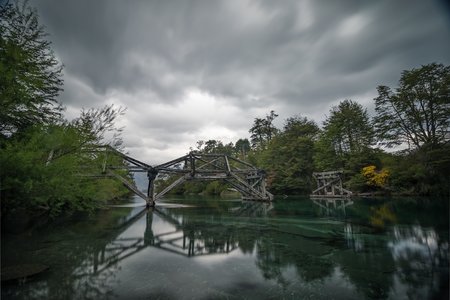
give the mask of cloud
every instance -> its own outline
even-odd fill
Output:
[[[382,84],[395,86],[403,70],[434,62],[450,63],[450,20],[448,10],[438,1],[327,1],[295,0],[282,2],[242,0],[224,1],[122,1],[116,0],[82,1],[59,1],[41,0],[30,3],[37,6],[42,22],[47,28],[56,54],[65,65],[65,92],[60,96],[72,116],[78,108],[113,103],[127,107],[128,111],[121,122],[125,127],[125,144],[132,154],[149,156],[156,160],[185,153],[199,139],[219,139],[230,140],[248,136],[248,131],[255,117],[262,117],[272,109],[280,113],[278,122],[297,114],[307,115],[320,123],[331,107],[344,99],[359,101],[370,109],[376,86]]]

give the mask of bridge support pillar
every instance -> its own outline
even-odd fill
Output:
[[[147,172],[148,182],[147,198],[146,205],[147,208],[153,207],[155,206],[155,202],[154,183],[156,178],[158,174],[158,170],[156,169],[152,169]]]

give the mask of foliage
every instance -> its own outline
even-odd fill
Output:
[[[185,182],[182,186],[178,191],[178,193],[185,194],[200,194],[204,192],[207,183],[200,181],[196,181],[192,180],[194,181],[189,181]]]
[[[324,121],[324,134],[328,137],[332,144],[332,146],[338,156],[341,156],[347,153],[359,153],[365,150],[369,146],[373,144],[373,133],[367,111],[359,104],[351,100],[344,100],[330,110],[330,116]]]
[[[274,119],[279,116],[273,110],[264,118],[255,118],[253,125],[249,130],[251,134],[251,144],[254,149],[264,149],[269,141],[270,142],[273,137],[278,133],[278,130],[273,124]]]
[[[208,195],[220,195],[222,192],[223,191],[228,187],[219,181],[212,181],[208,183],[205,188],[204,193]]]
[[[82,144],[85,145],[97,146],[105,144],[105,134],[111,134],[110,145],[118,149],[122,144],[122,140],[120,136],[122,129],[115,126],[115,121],[119,116],[124,115],[125,109],[121,107],[116,108],[114,105],[106,105],[105,107],[99,108],[82,109],[80,116],[72,121],[72,125],[77,128],[83,140]]]
[[[372,148],[374,139],[374,135],[369,117],[367,111],[359,104],[351,100],[344,100],[330,110],[330,114],[323,124],[323,130],[316,145],[316,154],[315,159],[318,170],[332,170],[343,169],[353,175],[358,173],[363,166],[376,161]]]
[[[310,192],[312,185],[312,173],[314,169],[313,157],[314,153],[314,142],[319,131],[319,129],[315,122],[303,117],[292,117],[287,120],[285,125],[283,131],[273,138],[265,150],[260,153],[258,164],[268,172],[269,176],[268,185],[271,190],[276,193],[297,194],[306,193]]]
[[[47,211],[52,217],[60,213],[84,210],[91,211],[101,206],[108,200],[129,193],[120,182],[110,179],[93,180],[84,175],[100,175],[105,157],[91,150],[109,139],[111,146],[120,147],[120,128],[116,128],[114,124],[117,117],[123,113],[123,109],[112,106],[82,111],[80,117],[71,122],[61,119],[62,106],[57,103],[57,97],[62,89],[62,67],[55,57],[47,40],[43,27],[39,25],[37,12],[28,6],[27,2],[18,1],[13,4],[8,2],[0,7],[0,98],[2,110],[0,112],[0,191],[2,215],[6,215],[19,209]],[[115,165],[120,165],[124,162],[118,157],[108,157],[109,162]],[[129,175],[123,171],[124,176]]]
[[[197,148],[196,152],[208,154],[220,154],[233,155],[235,151],[235,147],[234,147],[233,143],[229,143],[225,145],[224,145],[222,141],[218,140],[209,140],[205,141],[201,140],[197,142]]]
[[[379,138],[385,145],[390,146],[398,145],[402,143],[406,143],[416,148],[424,146],[432,148],[436,148],[436,146],[448,143],[450,126],[450,67],[435,63],[407,71],[403,71],[402,75],[399,82],[399,87],[393,92],[388,86],[380,86],[377,88],[379,96],[375,99],[376,118],[375,123]]]
[[[371,191],[370,190],[370,188],[367,183],[367,179],[360,173],[356,173],[348,179],[345,183],[346,187],[351,191],[353,192],[357,192],[362,193]]]
[[[376,166],[372,165],[371,165],[364,167],[361,172],[362,174],[366,179],[368,184],[377,187],[384,188],[386,185],[390,174],[388,170],[384,169],[383,169],[379,171],[376,170]]]
[[[7,3],[0,6],[0,99],[1,103],[0,118],[0,134],[8,136],[17,131],[38,124],[45,124],[60,118],[62,108],[57,102],[57,97],[62,89],[62,67],[51,50],[49,41],[45,39],[46,35],[43,28],[39,23],[37,12],[28,6],[26,2]]]
[[[395,153],[385,154],[381,161],[385,168],[389,169],[390,173],[389,185],[390,189],[397,193],[412,195],[414,194],[444,196],[448,195],[450,187],[450,147],[447,146],[441,149],[433,151],[416,150],[414,151],[402,151]]]
[[[378,229],[384,229],[386,224],[391,224],[396,222],[397,221],[397,217],[390,207],[386,204],[384,204],[379,207],[375,208],[376,207],[372,207],[372,214],[370,217],[370,224],[374,227]]]
[[[248,139],[240,139],[236,141],[234,148],[234,154],[240,158],[241,159],[246,159],[246,158],[248,154],[251,149],[251,147],[250,143]]]
[[[5,146],[0,149],[0,162],[2,166],[0,172],[2,201],[1,205],[2,213],[8,213],[17,209],[38,210],[47,210],[52,217],[64,211],[75,211],[86,210],[90,211],[101,206],[106,200],[123,195],[128,192],[121,185],[110,179],[104,179],[94,180],[82,175],[101,174],[101,168],[103,161],[103,156],[80,151],[82,140],[79,129],[69,124],[61,125],[36,126],[28,129],[23,135],[11,138]]]
[[[448,177],[450,173],[449,135],[450,129],[450,67],[435,63],[431,63],[412,70],[403,71],[399,82],[399,86],[394,92],[387,86],[378,86],[378,96],[375,100],[376,112],[375,123],[378,137],[381,143],[389,147],[406,143],[409,147],[406,151],[396,154],[394,161],[388,161],[391,172],[391,184],[393,188],[407,193],[427,195],[448,195],[450,184]]]

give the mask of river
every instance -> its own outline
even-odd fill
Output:
[[[428,199],[356,199],[348,201],[313,200],[303,197],[276,198],[272,204],[198,196],[180,197],[171,196],[160,202],[154,210],[145,210],[137,198],[127,205],[114,206],[90,216],[79,216],[63,220],[18,234],[2,234],[1,257],[2,268],[27,264],[42,264],[48,266],[48,270],[29,278],[2,282],[1,291],[2,299],[448,299],[449,279],[449,210],[447,201]]]

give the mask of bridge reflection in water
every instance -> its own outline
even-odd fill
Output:
[[[92,267],[95,275],[140,252],[146,248],[152,247],[172,253],[187,257],[227,254],[239,248],[239,243],[234,231],[229,228],[225,228],[219,224],[207,226],[200,222],[190,222],[175,214],[169,209],[165,208],[163,204],[157,208],[148,209],[144,208],[117,228],[115,237],[98,252],[94,254]],[[234,207],[229,209],[232,215],[239,217],[246,216],[250,217],[266,215],[273,207],[273,203],[247,202],[243,201],[240,206]],[[145,228],[143,236],[133,236],[136,230],[131,230],[132,234],[127,230],[144,220]]]
[[[342,214],[345,215],[346,213],[346,207],[350,206],[354,204],[353,200],[350,198],[311,198],[311,201],[316,205],[320,207],[323,214],[327,216],[338,215]]]

